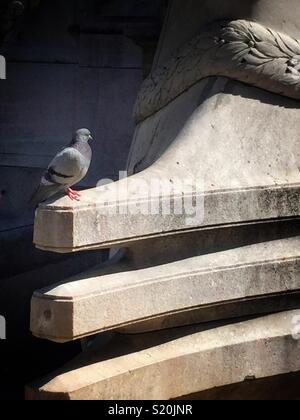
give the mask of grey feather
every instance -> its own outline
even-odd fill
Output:
[[[86,129],[82,129],[77,131],[75,136],[70,146],[67,147],[57,154],[51,162],[42,178],[40,185],[30,201],[31,204],[38,204],[59,193],[66,190],[81,181],[86,175],[90,166],[92,155],[92,151],[88,143],[92,139],[90,131]]]

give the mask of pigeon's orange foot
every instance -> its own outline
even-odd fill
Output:
[[[73,190],[70,188],[69,187],[66,191],[66,193],[71,200],[74,201],[74,200],[76,201],[80,201],[80,199],[81,195],[77,191]]]

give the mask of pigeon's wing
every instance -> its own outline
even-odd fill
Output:
[[[79,151],[71,147],[69,147],[60,152],[52,161],[42,179],[39,187],[33,196],[30,202],[33,204],[41,203],[54,195],[75,184],[82,179],[84,170],[84,162],[82,156]]]
[[[45,180],[52,183],[65,186],[69,186],[73,185],[81,180],[82,175],[84,168],[84,159],[81,153],[76,149],[72,147],[68,147],[59,153],[53,160],[50,164],[44,176]]]

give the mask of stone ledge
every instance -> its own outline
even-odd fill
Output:
[[[107,196],[102,188],[87,191],[82,193],[82,203],[70,204],[65,197],[51,204],[41,206],[36,213],[34,236],[34,244],[41,250],[64,253],[128,245],[135,241],[185,233],[206,228],[252,223],[258,220],[263,221],[278,219],[287,219],[299,217],[300,211],[300,205],[297,199],[300,193],[300,185],[295,185],[259,187],[250,189],[219,191],[206,193],[198,199],[204,203],[203,220],[190,224],[186,224],[187,214],[179,215],[172,214],[168,215],[118,214],[117,209],[122,205],[119,201],[109,209],[105,209],[104,203]],[[144,196],[134,202],[137,207],[150,204]],[[112,198],[115,194],[113,189],[118,187],[117,183],[110,187]],[[140,176],[141,180],[151,174]]]
[[[295,321],[300,315],[300,311],[296,310],[217,328],[212,326],[206,331],[198,327],[183,329],[180,334],[169,331],[162,344],[157,344],[156,335],[151,335],[147,341],[147,335],[142,338],[145,348],[139,351],[138,346],[129,352],[127,343],[112,341],[111,346],[102,344],[100,352],[91,350],[53,376],[27,388],[27,400],[140,400],[144,399],[151,400],[172,399],[227,385],[241,383],[249,378],[261,379],[300,371],[300,341],[292,337]],[[117,356],[114,349],[123,347],[126,355]]]
[[[264,297],[300,291],[299,256],[300,237],[295,237],[252,245],[215,253],[189,258],[171,263],[137,270],[134,265],[120,263],[117,267],[88,272],[71,279],[63,284],[35,293],[32,300],[31,319],[31,330],[35,336],[61,342],[69,341],[95,334],[102,331],[110,330],[130,325],[134,323],[197,309],[205,309],[209,306],[239,302],[257,297]],[[237,316],[245,315],[238,312]]]

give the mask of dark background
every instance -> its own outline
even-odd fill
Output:
[[[59,149],[69,143],[74,129],[87,126],[93,133],[95,140],[93,144],[94,156],[90,173],[81,184],[81,188],[94,187],[101,178],[117,179],[119,170],[126,170],[126,161],[134,130],[132,111],[137,93],[143,79],[150,71],[167,4],[165,0],[31,0],[14,1],[0,0],[0,53],[7,59],[7,80],[0,80],[0,315],[5,316],[7,323],[7,341],[0,341],[0,399],[23,399],[24,384],[55,369],[70,359],[81,350],[80,343],[57,345],[33,338],[29,333],[30,301],[33,291],[47,285],[58,282],[105,260],[109,252],[97,251],[72,255],[59,255],[42,252],[35,249],[32,244],[34,209],[28,205],[28,201],[39,182],[42,172]]]

